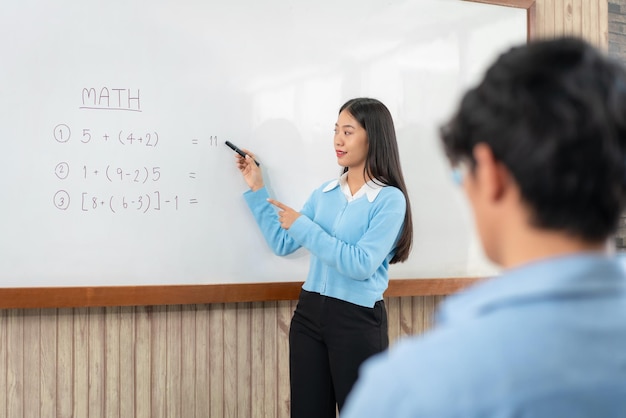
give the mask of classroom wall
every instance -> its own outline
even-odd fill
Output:
[[[295,301],[251,303],[133,307],[0,310],[0,417],[214,417],[287,417],[289,413],[287,332]],[[536,0],[535,30],[538,37],[549,37],[563,33],[578,34],[604,49],[608,48],[608,5],[606,0]],[[430,326],[435,308],[442,298],[437,296],[386,298],[392,342],[404,335],[421,333]]]

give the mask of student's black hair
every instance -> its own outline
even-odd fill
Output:
[[[340,108],[339,113],[345,110],[351,114],[367,132],[368,146],[368,151],[364,170],[367,177],[385,185],[397,187],[404,195],[406,202],[406,211],[402,231],[395,248],[394,255],[390,262],[391,264],[406,261],[411,250],[413,234],[413,228],[410,202],[401,167],[395,129],[391,114],[385,105],[377,99],[369,98],[355,98],[348,101]],[[343,169],[344,174],[348,169],[347,167]]]
[[[591,242],[601,242],[615,231],[625,199],[626,159],[626,73],[621,66],[584,41],[569,37],[540,41],[513,48],[501,55],[487,71],[482,82],[465,94],[455,115],[440,131],[446,153],[453,165],[463,161],[475,168],[472,152],[475,145],[485,142],[491,149],[495,158],[507,168],[519,186],[524,203],[530,208],[531,224],[542,229],[562,231]]]

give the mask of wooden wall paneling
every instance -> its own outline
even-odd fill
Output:
[[[180,318],[180,416],[194,418],[195,416],[197,375],[199,371],[197,368],[197,359],[196,352],[198,348],[196,340],[196,305],[190,305],[186,306],[182,306]]]
[[[598,7],[599,37],[599,41],[598,45],[608,51],[609,34],[608,31],[608,0],[598,1]]]
[[[537,38],[545,38],[549,36],[548,30],[554,26],[552,22],[554,21],[554,9],[553,5],[552,0],[538,0],[536,4],[536,9],[541,11],[541,16],[538,15],[536,25],[541,28],[541,36],[537,36]],[[546,24],[550,21],[550,25]]]
[[[56,310],[56,315],[51,311],[50,315],[54,317],[57,321],[57,338],[58,342],[56,356],[56,416],[63,417],[71,417],[74,406],[74,371],[73,367],[74,357],[74,330],[75,310],[72,308],[64,308]]]
[[[412,297],[399,297],[399,328],[400,334],[396,335],[396,339],[405,337],[413,334],[414,323],[413,318],[413,308]]]
[[[58,352],[57,354],[58,341],[57,336],[58,330],[57,326],[58,318],[56,309],[41,309],[38,324],[40,328],[40,342],[36,347],[39,351],[39,355],[41,368],[40,381],[35,383],[40,385],[40,404],[39,415],[45,417],[51,417],[56,415],[57,385],[57,366]]]
[[[118,357],[119,365],[119,381],[117,382],[119,401],[114,401],[119,409],[119,416],[122,418],[135,416],[136,380],[135,381],[136,372],[135,368],[136,362],[136,338],[135,319],[139,317],[136,311],[133,307],[121,307],[118,313],[119,317],[118,347],[119,353]]]
[[[290,415],[290,399],[289,376],[289,346],[288,342],[290,322],[297,303],[296,301],[281,301],[277,303],[277,320],[278,330],[276,366],[277,372],[277,379],[275,383],[277,387],[278,403],[277,416],[281,418],[288,418]]]
[[[250,318],[250,412],[250,416],[266,416],[264,401],[265,371],[264,354],[264,340],[265,336],[263,308],[263,303],[259,302],[254,302],[250,304],[251,313]]]
[[[24,311],[25,319],[23,322],[23,334],[24,338],[23,351],[23,357],[30,360],[23,362],[23,410],[25,416],[39,416],[40,396],[40,377],[41,370],[40,347],[40,309],[31,310]]]
[[[428,320],[424,317],[429,315],[426,311],[430,304],[427,304],[427,301],[431,300],[435,297],[424,297],[420,298],[409,298],[412,305],[412,319],[411,317],[412,324],[411,335],[418,335],[424,332],[426,328],[424,323]]]
[[[421,317],[422,325],[421,329],[418,333],[423,333],[430,329],[435,323],[436,317],[435,315],[437,311],[438,305],[446,298],[443,296],[431,296],[433,297],[419,298],[414,298],[414,301],[423,300],[423,308]]]
[[[182,318],[182,309],[181,305],[173,305],[166,308],[166,351],[165,355],[166,371],[165,385],[166,389],[165,395],[166,401],[166,417],[172,417],[181,416],[182,366],[181,362],[182,358],[182,336],[181,332]]]
[[[596,46],[603,49],[608,48],[608,2],[604,0],[537,0],[535,4],[535,29],[537,38],[549,38],[566,34],[580,36]]]
[[[264,303],[258,303],[258,315],[254,315],[253,318],[258,317],[262,318],[262,324],[253,330],[255,339],[261,342],[259,349],[261,353],[259,361],[263,364],[263,370],[257,377],[253,372],[253,379],[256,378],[252,383],[255,391],[259,392],[258,396],[253,396],[253,416],[264,416],[273,417],[277,416],[278,398],[278,343],[279,339],[278,326],[278,303],[274,301]]]
[[[589,30],[587,33],[588,39],[595,45],[600,46],[600,34],[601,26],[600,28],[599,9],[599,3],[591,1],[587,3],[589,8]]]
[[[120,333],[120,307],[109,307],[104,309],[103,313],[104,331],[102,346],[104,344],[103,371],[104,382],[103,389],[103,416],[110,418],[120,418],[120,385],[122,384],[120,374],[121,370]]]
[[[23,342],[24,338],[24,328],[25,314],[24,310],[18,309],[9,312],[7,320],[7,375],[6,379],[7,383],[7,412],[6,417],[19,417],[23,416],[23,405],[24,373],[23,364],[30,360],[24,356]]]
[[[151,332],[150,336],[151,360],[151,378],[149,384],[151,391],[150,405],[151,409],[150,416],[156,418],[168,418],[167,409],[167,310],[167,306],[158,306],[152,308],[151,317]]]
[[[196,399],[196,390],[198,378],[202,373],[206,373],[206,369],[200,369],[201,364],[196,363],[198,358],[197,353],[199,349],[196,321],[198,315],[196,305],[190,305],[186,306],[182,306],[180,322],[180,350],[181,354],[180,363],[180,414],[184,417],[196,417],[196,402],[200,402],[202,399]],[[202,358],[206,361],[206,355]]]
[[[564,0],[563,9],[564,29],[564,33],[569,35],[574,34],[573,17],[574,4],[574,0]]]
[[[8,316],[10,311],[6,310],[0,310],[0,415],[4,416],[8,416],[7,406],[8,392],[8,384],[7,380],[8,372]]]
[[[209,356],[210,384],[209,388],[210,404],[210,417],[224,417],[224,402],[225,372],[224,351],[226,350],[224,338],[224,318],[226,307],[222,304],[210,305],[210,310],[209,323],[210,327],[209,338]]]
[[[237,303],[228,303],[224,305],[223,329],[224,341],[224,372],[222,377],[224,381],[224,391],[223,400],[224,416],[233,417],[237,416]]]
[[[400,297],[393,297],[391,298],[385,298],[385,304],[387,309],[388,321],[388,330],[390,341],[390,346],[392,346],[397,337],[401,334],[400,327],[400,317],[399,313],[400,309]]]
[[[88,385],[89,418],[105,418],[105,400],[104,396],[105,382],[105,348],[106,344],[105,339],[105,312],[104,308],[89,308],[88,343]]]
[[[544,13],[542,21],[543,31],[543,36],[549,38],[555,36],[555,15],[554,17],[555,9],[555,0],[543,0],[543,11]]]
[[[195,305],[195,361],[192,367],[195,369],[194,406],[194,417],[206,417],[210,416],[209,377],[209,358],[210,354],[209,349],[209,310],[208,305]]]
[[[134,336],[131,341],[134,341],[134,364],[133,368],[134,400],[134,413],[130,415],[139,418],[148,418],[152,417],[152,410],[151,406],[152,392],[151,384],[152,376],[152,313],[153,307],[142,307],[135,308],[134,315]]]
[[[573,0],[572,21],[573,30],[573,34],[580,36],[582,35],[582,5],[584,0]]]
[[[592,27],[593,27],[592,22],[592,18],[591,11],[593,7],[595,2],[589,1],[583,1],[582,6],[582,12],[581,16],[582,20],[582,34],[587,40],[592,41],[594,37],[590,34]]]
[[[237,303],[236,343],[235,350],[237,355],[236,372],[237,389],[236,394],[237,416],[251,416],[251,341],[251,303]]]
[[[565,32],[565,15],[564,17],[565,4],[564,0],[554,0],[554,36],[562,36]]]
[[[89,318],[89,308],[77,308],[74,313],[73,330],[73,354],[74,358],[73,365],[73,376],[74,374],[73,391],[74,406],[72,416],[79,417],[89,417],[89,400],[87,395],[89,385],[88,350]]]
[[[542,23],[543,23],[545,19],[544,6],[544,2],[541,0],[536,0],[534,10],[535,15],[534,24],[534,34],[533,38],[541,38],[545,37],[544,30]]]

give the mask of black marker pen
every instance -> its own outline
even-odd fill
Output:
[[[225,144],[241,156],[245,158],[247,154],[235,145],[229,141],[225,141]],[[254,160],[257,166],[260,166],[260,163],[258,161]]]

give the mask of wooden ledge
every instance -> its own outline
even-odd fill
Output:
[[[120,286],[73,287],[46,287],[0,288],[0,309],[89,307],[163,305],[253,302],[288,300],[297,300],[303,282],[272,282],[268,283],[188,285]],[[403,279],[391,280],[385,297],[449,295],[476,282],[479,278],[439,278],[437,279]]]

